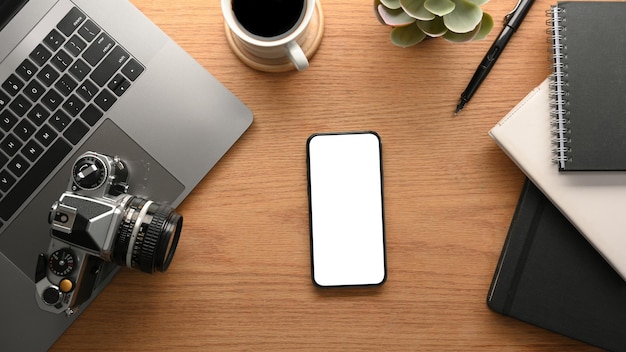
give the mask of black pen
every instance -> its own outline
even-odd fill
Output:
[[[481,62],[464,92],[463,92],[456,108],[455,115],[459,113],[471,98],[494,65],[496,61],[514,33],[518,28],[535,0],[519,0],[515,8],[508,14],[504,17],[505,25],[501,32],[494,42]]]

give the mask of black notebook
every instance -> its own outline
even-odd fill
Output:
[[[583,237],[549,201],[534,184],[527,180],[522,191],[488,294],[487,304],[494,311],[608,350],[626,351],[626,284]]]
[[[561,171],[618,170],[626,170],[626,87],[626,16],[626,2],[560,2],[549,11],[553,44],[552,109],[555,138],[554,155]]]

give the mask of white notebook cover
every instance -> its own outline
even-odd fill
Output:
[[[534,89],[494,127],[489,131],[489,135],[499,146],[587,239],[617,272],[622,278],[626,280],[626,172],[604,171],[559,172],[558,167],[552,160],[552,139],[549,88],[549,78]]]

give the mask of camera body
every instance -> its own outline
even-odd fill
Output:
[[[68,188],[52,206],[49,214],[50,232],[51,239],[47,252],[38,255],[35,279],[36,285],[36,300],[41,309],[55,313],[65,312],[69,317],[89,298],[96,287],[98,276],[105,261],[151,273],[157,270],[164,272],[169,266],[174,254],[182,226],[182,216],[174,211],[171,207],[129,194],[127,181],[129,174],[126,164],[119,158],[93,152],[86,152],[79,157],[73,165]]]

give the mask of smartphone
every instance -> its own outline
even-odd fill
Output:
[[[358,286],[380,285],[384,283],[387,276],[385,246],[385,234],[383,200],[383,183],[381,139],[376,132],[352,132],[315,134],[309,137],[307,144],[308,183],[312,277],[314,283],[321,287]]]

